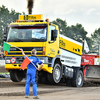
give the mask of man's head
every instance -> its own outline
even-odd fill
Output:
[[[22,37],[25,38],[26,34],[25,32],[22,32]]]
[[[33,56],[37,55],[36,54],[36,50],[34,49],[32,49],[31,54]]]

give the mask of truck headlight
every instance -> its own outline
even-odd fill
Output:
[[[10,63],[10,60],[7,60],[4,62],[9,63]]]
[[[40,60],[43,62],[44,64],[44,60]]]

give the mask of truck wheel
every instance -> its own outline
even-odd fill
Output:
[[[11,70],[10,73],[10,77],[13,82],[18,82],[22,81],[23,77],[22,73],[23,75],[24,73],[22,71],[18,70]]]
[[[72,86],[75,87],[82,87],[84,80],[84,76],[82,71],[80,69],[76,74],[76,78],[74,79],[72,79]]]
[[[61,67],[57,62],[54,66],[52,74],[48,73],[48,77],[47,75],[48,79],[48,81],[53,84],[58,83],[60,82],[62,75],[61,71]]]

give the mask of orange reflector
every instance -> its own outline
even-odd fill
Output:
[[[47,17],[46,21],[49,22],[49,19]]]
[[[43,47],[43,55],[45,55],[46,47]]]
[[[17,22],[19,22],[18,18],[16,21]]]

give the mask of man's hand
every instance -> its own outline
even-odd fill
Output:
[[[39,71],[42,69],[38,68],[36,69]]]
[[[22,50],[22,55],[25,56],[25,54],[23,50],[24,49],[20,49],[21,52]]]
[[[23,49],[20,49],[20,51],[23,51]]]
[[[41,67],[36,69],[39,71],[42,69],[43,65],[43,62],[40,66]]]

